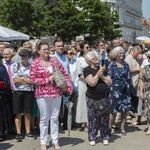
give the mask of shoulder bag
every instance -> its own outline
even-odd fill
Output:
[[[93,105],[95,111],[98,115],[102,115],[108,112],[109,112],[109,108],[108,104],[106,100],[106,98],[104,98],[97,101],[95,101],[94,100]]]
[[[56,62],[54,58],[54,75],[56,86],[62,89],[65,89],[67,86],[65,78],[59,69],[58,66],[57,62]]]

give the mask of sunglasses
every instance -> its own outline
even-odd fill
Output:
[[[100,45],[101,47],[106,45]]]
[[[24,55],[19,55],[22,57],[27,57]]]
[[[70,52],[66,54],[73,55],[75,54],[73,52]]]
[[[31,47],[24,47],[27,49],[31,49]]]
[[[88,49],[91,47],[87,46],[88,47],[84,47]]]
[[[63,45],[59,45],[56,47],[65,47]]]

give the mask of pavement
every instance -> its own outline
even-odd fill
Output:
[[[70,136],[68,136],[68,134],[67,130],[63,133],[59,133],[59,143],[61,147],[61,150],[150,150],[150,136],[145,135],[147,127],[146,123],[147,124],[145,119],[142,119],[142,124],[137,126],[135,126],[133,127],[130,122],[127,122],[126,128],[127,134],[126,136],[122,136],[120,132],[121,131],[117,131],[110,136],[110,143],[108,146],[104,146],[98,134],[98,137],[97,142],[95,146],[90,146],[88,141],[87,134],[87,133],[75,130],[72,130]],[[10,136],[9,139],[3,142],[0,142],[0,150],[40,150],[40,142],[39,137],[35,140],[23,139],[23,141],[21,142],[16,142],[15,137],[16,136]],[[50,135],[49,136],[48,142],[47,144],[48,150],[54,150],[54,148],[52,147]],[[136,120],[134,119],[131,121],[133,122]],[[118,126],[120,125],[119,123]]]

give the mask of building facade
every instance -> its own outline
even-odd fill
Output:
[[[150,20],[146,20],[143,16],[142,21],[143,31],[142,35],[149,37],[150,37]]]
[[[122,31],[122,35],[121,40],[125,40],[131,43],[135,43],[136,41],[136,37],[139,36],[143,35],[142,28],[142,0],[101,0],[101,2],[108,2],[109,6],[110,6],[111,10],[116,10],[119,16],[119,23],[121,27],[120,30]]]

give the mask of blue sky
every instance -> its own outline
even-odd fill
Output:
[[[150,17],[150,0],[141,0],[143,1],[142,4],[143,17],[146,17],[144,18],[149,19]]]

